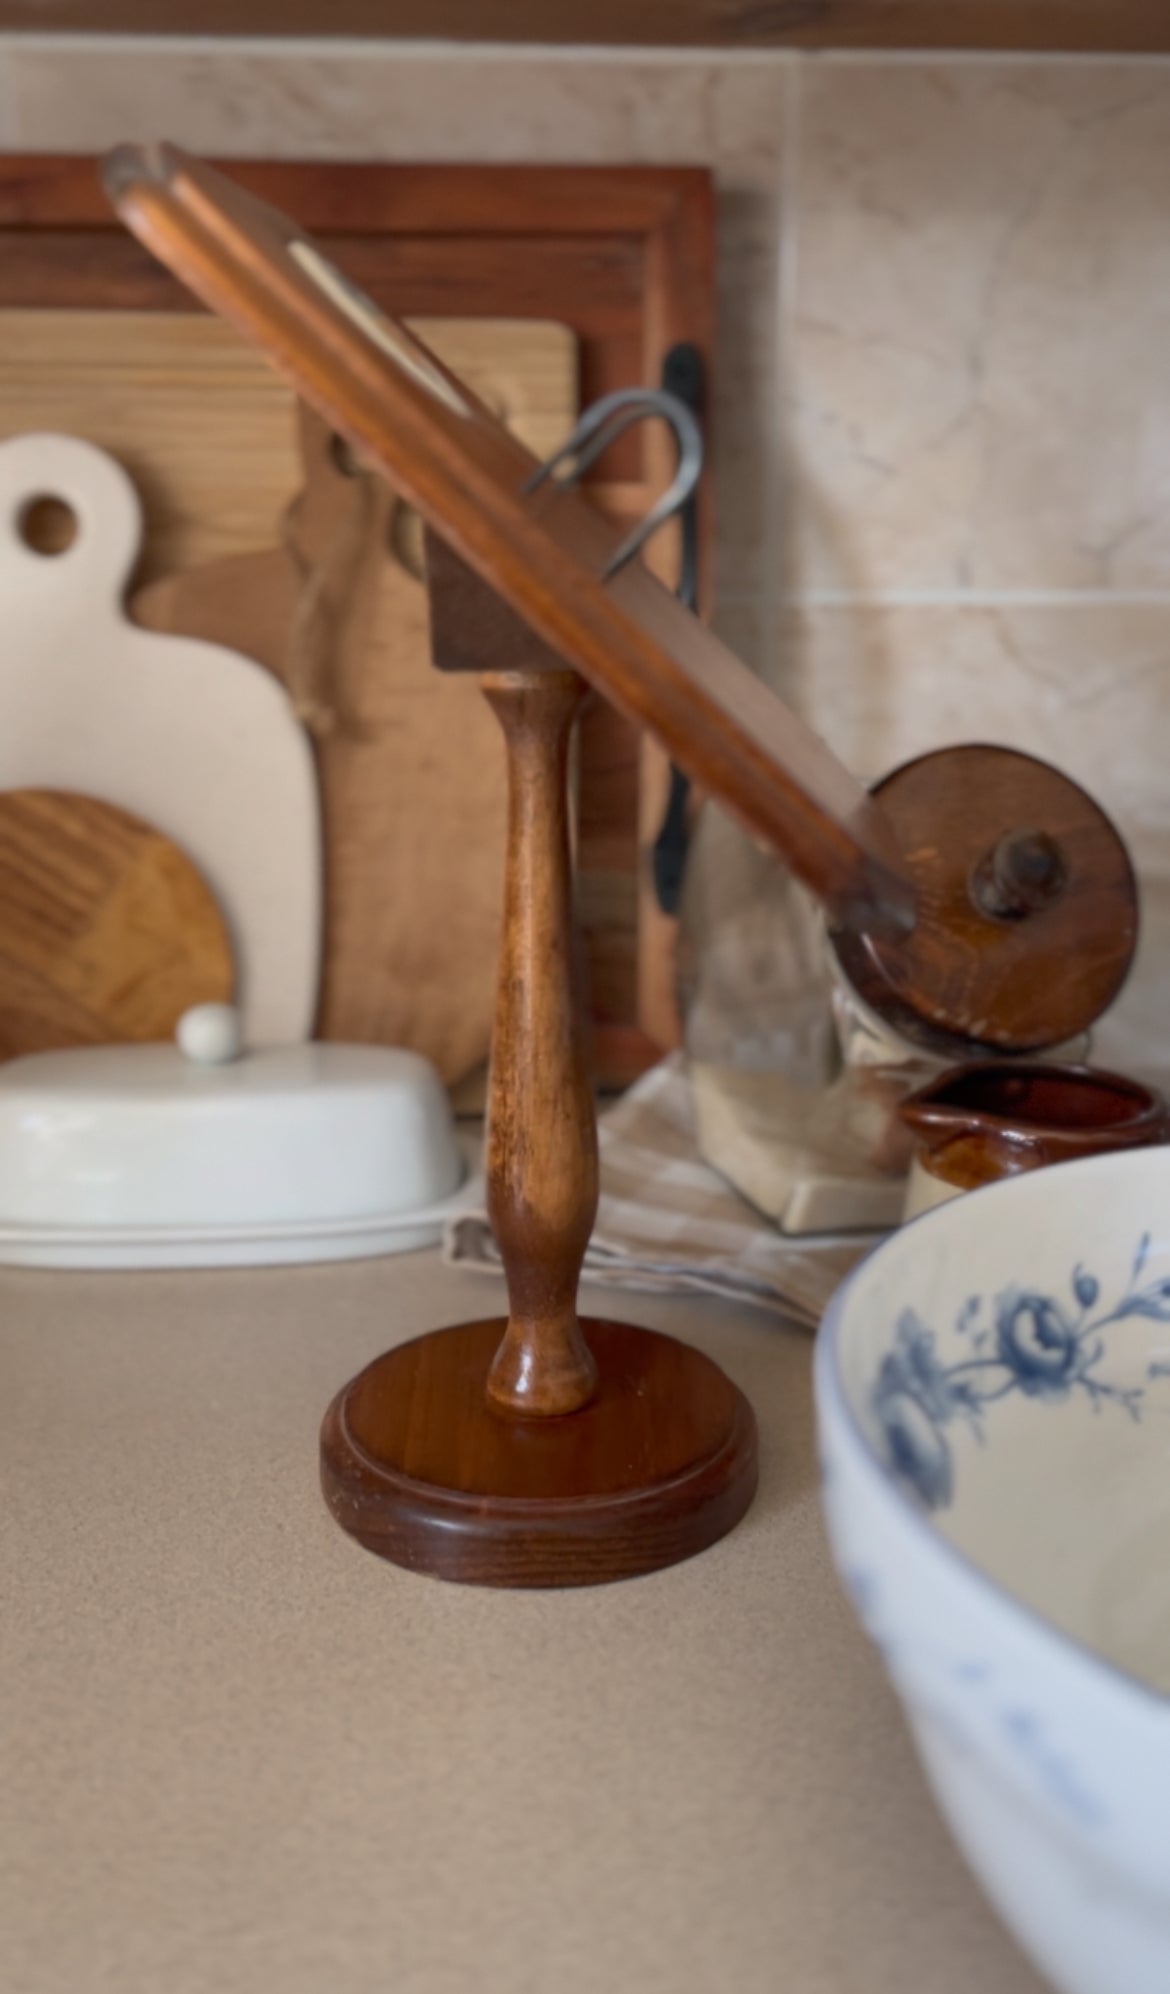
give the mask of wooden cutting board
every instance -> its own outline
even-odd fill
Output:
[[[294,541],[309,569],[325,562],[321,626],[298,644],[296,620],[307,578],[287,552],[278,550],[221,562],[153,584],[134,600],[135,618],[152,629],[187,633],[242,648],[280,677],[306,721],[317,728],[315,749],[325,831],[325,934],[318,1036],[337,1041],[405,1045],[430,1057],[448,1083],[458,1082],[484,1060],[489,1047],[504,854],[505,768],[498,726],[473,679],[437,673],[431,664],[425,588],[409,567],[411,523],[400,519],[388,487],[372,478],[360,491],[333,458],[331,433],[315,416],[301,412],[305,486]],[[330,567],[330,549],[349,538],[352,552]]]
[[[87,794],[134,813],[177,843],[203,871],[227,923],[235,958],[245,1036],[253,1044],[296,1042],[310,1031],[317,997],[321,884],[318,799],[310,749],[283,693],[267,673],[231,649],[136,630],[125,618],[121,593],[139,546],[141,524],[135,488],[114,459],[75,437],[35,433],[0,442],[0,599],[4,607],[4,641],[0,649],[0,789],[39,787]],[[55,554],[33,551],[24,521],[50,498],[69,509],[77,528],[74,540]]]
[[[356,476],[321,419],[300,411],[300,469],[291,491],[301,493],[281,547],[208,563],[155,582],[136,595],[132,613],[149,629],[194,635],[242,649],[280,677],[314,733],[325,833],[325,943],[318,1033],[327,1039],[407,1045],[431,1058],[449,1084],[459,1082],[485,1059],[490,1041],[504,853],[505,765],[499,729],[473,679],[436,672],[431,663],[426,595],[420,576],[414,523],[381,480]],[[556,325],[441,324],[428,330],[444,358],[539,451],[554,448],[572,424],[575,398],[575,342]]]
[[[194,1004],[231,1001],[235,990],[232,952],[223,919],[207,883],[179,848],[132,814],[94,799],[62,792],[19,790],[0,794],[0,1058],[61,1047],[169,1039],[182,1012]]]

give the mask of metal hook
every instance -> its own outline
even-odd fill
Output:
[[[665,391],[637,387],[617,390],[599,399],[586,410],[565,442],[534,472],[524,486],[525,493],[533,492],[550,479],[564,489],[577,483],[587,468],[622,434],[635,423],[654,416],[665,421],[672,432],[678,452],[676,471],[670,484],[615,551],[601,577],[607,581],[633,558],[656,530],[684,506],[696,488],[703,464],[702,434],[694,414],[679,397]],[[557,477],[557,467],[571,458],[573,469]]]

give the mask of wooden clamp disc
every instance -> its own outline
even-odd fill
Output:
[[[1011,1053],[1035,1052],[1074,1039],[1089,1028],[1115,998],[1131,966],[1138,934],[1137,885],[1124,842],[1106,814],[1081,787],[1054,767],[1030,755],[999,746],[971,745],[939,750],[906,763],[882,780],[874,790],[914,885],[918,914],[914,931],[893,941],[880,934],[837,934],[834,945],[847,975],[863,999],[907,1037],[936,1049],[968,1056],[973,1045]]]
[[[502,1412],[489,1401],[487,1376],[505,1329],[503,1319],[479,1321],[431,1333],[384,1354],[346,1386],[331,1404],[322,1429],[321,1468],[325,1500],[338,1523],[367,1547],[398,1564],[450,1580],[511,1587],[578,1586],[626,1578],[677,1562],[708,1547],[732,1528],[750,1506],[757,1480],[756,1427],[748,1402],[709,1358],[673,1338],[619,1323],[588,1318],[581,1324],[598,1366],[599,1386],[587,1406],[566,1417],[537,1419]]]

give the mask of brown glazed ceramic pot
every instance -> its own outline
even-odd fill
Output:
[[[951,1068],[902,1102],[899,1114],[918,1144],[909,1182],[905,1214],[909,1218],[949,1197],[1000,1178],[1094,1154],[1163,1142],[1170,1138],[1170,1112],[1160,1093],[1116,1073],[1081,1066],[1039,1062],[996,1061]]]

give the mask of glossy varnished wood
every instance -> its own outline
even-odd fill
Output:
[[[436,535],[426,535],[426,565],[435,661],[447,672],[475,669],[501,727],[508,774],[507,852],[489,1095],[486,1197],[508,1284],[509,1316],[438,1331],[388,1353],[341,1392],[324,1420],[321,1441],[322,1486],[336,1520],[365,1545],[402,1566],[465,1582],[525,1586],[592,1584],[655,1569],[703,1550],[733,1526],[751,1501],[756,1475],[755,1424],[748,1404],[711,1361],[669,1338],[611,1321],[580,1321],[577,1286],[598,1203],[598,1155],[579,976],[568,802],[569,741],[588,688]]]
[[[1114,1072],[1055,1062],[981,1062],[947,1071],[903,1101],[898,1114],[918,1140],[920,1157],[929,1173],[965,1190],[1026,1171],[1088,1156],[1164,1143],[1170,1130],[1166,1100],[1155,1090]]]
[[[579,1273],[596,1215],[599,1183],[596,1132],[581,1019],[567,804],[569,733],[587,689],[577,673],[505,672],[484,677],[484,690],[505,734],[509,772],[508,845],[489,1094],[487,1171],[488,1211],[506,1269],[511,1307],[507,1327],[489,1374],[488,1391],[498,1405],[543,1416],[574,1412],[589,1401],[597,1384],[597,1367],[578,1323],[576,1300]]]
[[[918,919],[913,932],[892,945],[881,935],[837,937],[838,952],[849,978],[866,1001],[910,1038],[957,1054],[977,1044],[1018,1053],[1058,1045],[1086,1031],[1116,997],[1132,964],[1138,933],[1138,889],[1126,847],[1107,815],[1078,784],[1037,758],[1003,747],[977,744],[935,751],[894,770],[874,789],[914,883]]]
[[[587,1319],[584,1328],[598,1363],[598,1386],[587,1407],[569,1417],[543,1420],[511,1415],[490,1400],[486,1382],[504,1324],[499,1320],[478,1321],[416,1339],[381,1357],[342,1390],[328,1411],[321,1435],[321,1476],[327,1503],[338,1524],[368,1548],[400,1565],[458,1582],[525,1587],[585,1585],[635,1576],[697,1554],[729,1531],[750,1506],[757,1479],[756,1422],[744,1397],[709,1358],[672,1338],[611,1321]]]

